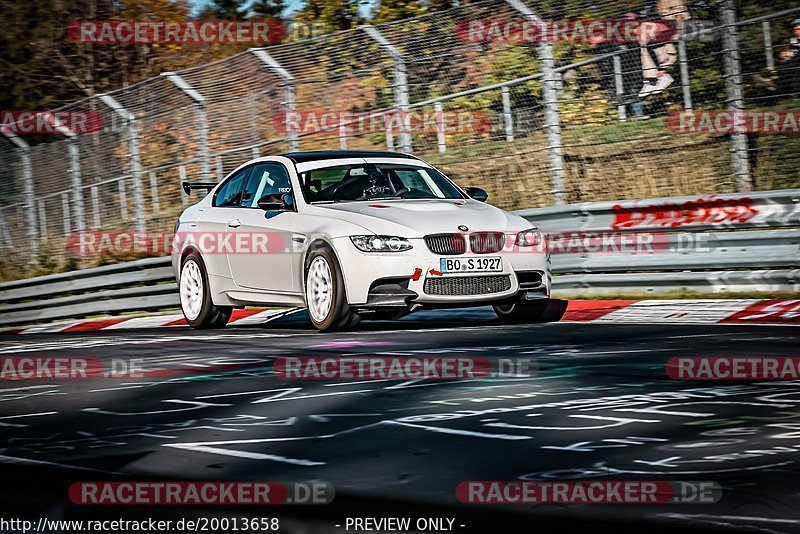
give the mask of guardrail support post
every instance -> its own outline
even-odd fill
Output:
[[[263,49],[257,48],[253,48],[249,50],[272,72],[282,80],[284,96],[284,107],[288,126],[288,119],[294,116],[296,110],[295,87],[295,80],[292,74],[278,63],[276,60]],[[287,143],[289,151],[295,151],[299,150],[299,145],[298,132],[293,131],[289,131],[287,126]]]
[[[409,113],[409,100],[407,76],[405,60],[402,54],[380,33],[376,27],[369,25],[362,25],[361,28],[390,56],[394,64],[394,93],[395,105],[400,115],[398,122],[398,145],[401,152],[412,153],[411,124]]]
[[[38,252],[38,245],[37,222],[34,189],[29,145],[22,139],[17,136],[13,133],[0,129],[1,132],[18,148],[22,167],[22,174],[23,192],[25,204],[27,232],[30,243],[30,256],[29,263],[35,263]]]
[[[555,205],[565,205],[565,189],[563,156],[558,99],[559,74],[555,69],[555,63],[554,52],[552,43],[542,42],[539,47],[540,63],[544,81],[543,91],[545,114],[545,128],[547,132],[550,161],[550,169],[553,199]],[[505,0],[511,7],[532,22],[543,23],[541,19],[521,0]]]
[[[736,21],[736,13],[734,0],[722,0],[720,4],[720,14],[722,23],[724,72],[726,79],[728,110],[735,112],[742,112],[745,108],[742,87],[742,80]],[[738,133],[732,133],[731,138],[734,174],[737,192],[747,192],[752,190],[752,183],[748,150],[748,140],[746,134]]]
[[[136,232],[141,233],[145,233],[144,199],[142,183],[142,172],[141,157],[139,149],[139,142],[135,116],[121,105],[111,96],[106,94],[98,95],[100,100],[120,116],[128,124],[128,138],[130,154],[130,162],[133,184],[134,223]],[[154,213],[157,213],[154,207]]]
[[[211,177],[208,143],[208,128],[204,97],[201,95],[176,73],[172,72],[165,72],[160,75],[164,76],[185,94],[195,102],[198,127],[199,156],[201,171],[201,176],[203,181],[210,181]]]

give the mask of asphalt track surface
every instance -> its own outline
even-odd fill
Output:
[[[318,334],[299,316],[261,326],[228,328],[222,331],[194,331],[188,328],[0,337],[0,356],[64,356],[143,360],[145,368],[163,371],[149,378],[5,381],[0,386],[0,507],[6,516],[70,518],[181,516],[280,516],[283,532],[344,532],[343,517],[411,516],[454,517],[456,532],[524,532],[570,526],[596,530],[635,531],[710,530],[800,532],[800,382],[689,382],[669,379],[663,367],[669,358],[680,356],[800,356],[800,328],[788,326],[564,323],[516,326],[500,325],[488,309],[423,312],[392,322],[363,322],[354,332]],[[325,506],[283,506],[263,511],[248,507],[204,509],[196,508],[77,506],[69,503],[65,488],[73,481],[122,480],[216,480],[329,481],[336,487],[336,500]],[[713,504],[615,505],[460,505],[454,494],[459,481],[516,479],[716,481],[723,487],[722,500]],[[397,356],[472,356],[535,359],[540,369],[533,377],[452,381],[288,381],[272,375],[272,362],[278,356],[338,356],[355,354]]]

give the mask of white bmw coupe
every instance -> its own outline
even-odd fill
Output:
[[[233,309],[251,305],[308,307],[311,322],[320,331],[352,327],[362,318],[392,318],[420,308],[492,305],[500,320],[517,323],[543,321],[550,294],[550,262],[543,234],[527,220],[486,204],[487,192],[479,188],[460,188],[429,164],[411,155],[389,152],[357,151],[308,151],[260,158],[244,163],[219,183],[182,183],[187,195],[195,188],[210,191],[201,201],[185,210],[176,225],[171,261],[178,281],[182,311],[190,325],[196,328],[220,328],[228,322]]]

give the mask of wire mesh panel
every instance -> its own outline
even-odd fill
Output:
[[[275,124],[286,133],[293,132],[315,138],[317,143],[327,135],[317,136],[309,135],[323,131],[317,124],[323,115],[327,113],[343,116],[351,112],[369,112],[392,107],[391,84],[392,64],[389,57],[365,31],[357,29],[326,35],[310,40],[265,48],[270,56],[294,78],[294,93],[297,123],[285,125],[285,109],[281,107],[272,110],[272,118]],[[302,149],[314,148],[318,145],[305,146],[305,139],[299,143]],[[334,135],[338,138],[338,128]]]
[[[209,152],[214,153],[224,152],[240,147],[253,146],[285,136],[274,127],[273,115],[283,109],[284,96],[282,89],[283,81],[273,73],[252,52],[244,52],[231,58],[208,65],[179,72],[180,76],[203,97],[209,132]]]
[[[493,20],[521,19],[521,15],[502,0],[483,0],[445,11],[411,19],[376,26],[379,31],[401,54],[406,64],[409,98],[411,104],[463,90],[484,86],[538,72],[538,64],[535,44],[481,39],[482,34],[476,35],[469,32],[469,22],[480,23]]]
[[[143,169],[155,167],[196,158],[200,155],[200,144],[199,131],[201,127],[198,116],[197,107],[193,101],[163,76],[151,79],[110,94],[123,107],[135,116],[137,127],[142,164]]]
[[[740,9],[740,15],[750,15],[755,20],[740,25],[738,29],[742,76],[742,89],[744,106],[751,118],[761,118],[761,127],[748,121],[754,131],[747,138],[747,150],[755,189],[774,189],[795,187],[800,177],[800,153],[797,148],[800,129],[800,24],[794,24],[800,17],[800,7],[781,16],[764,16],[764,12],[769,10],[755,2],[746,2]]]

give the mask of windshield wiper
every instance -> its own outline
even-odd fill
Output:
[[[379,200],[401,199],[404,199],[404,197],[399,195],[384,195],[382,196],[376,196],[365,198],[364,201]]]

